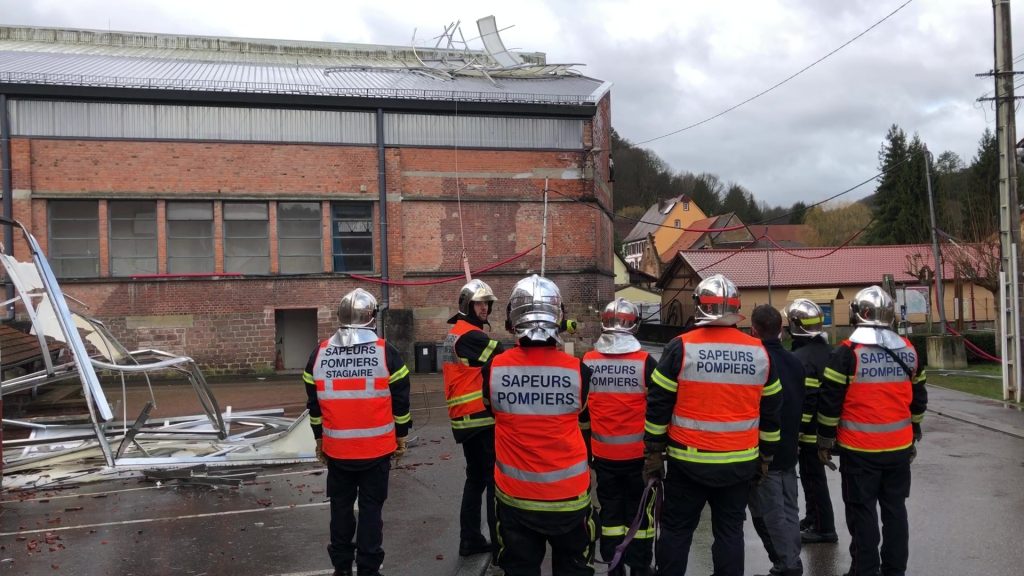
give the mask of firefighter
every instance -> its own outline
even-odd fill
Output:
[[[588,406],[590,418],[590,442],[597,479],[597,494],[600,505],[600,548],[604,561],[612,561],[617,546],[622,542],[640,504],[645,487],[643,479],[643,440],[647,390],[656,362],[642,347],[634,335],[639,328],[640,316],[638,308],[626,299],[618,298],[606,306],[601,314],[602,332],[593,349],[585,354],[583,361],[592,371]],[[630,566],[630,576],[649,575],[652,561],[653,511],[647,508],[632,542],[626,548],[623,562],[607,573],[613,576],[625,576],[624,564]]]
[[[341,298],[338,313],[341,328],[312,352],[303,374],[308,398],[307,406],[316,443],[316,455],[327,467],[327,494],[330,499],[330,541],[328,551],[336,576],[351,576],[354,558],[359,576],[377,576],[384,557],[382,508],[388,492],[388,479],[391,455],[399,457],[406,452],[406,437],[411,426],[409,403],[409,371],[398,352],[392,345],[377,337],[375,326],[378,309],[375,297],[365,290],[355,289]],[[357,523],[353,507],[357,499],[359,511]]]
[[[824,466],[819,460],[817,455],[816,416],[822,376],[831,352],[831,348],[822,330],[824,316],[820,307],[809,299],[797,298],[787,308],[788,331],[792,338],[792,352],[803,364],[805,375],[805,397],[799,441],[799,474],[804,494],[806,515],[801,521],[801,540],[803,544],[824,543],[836,543],[838,538],[835,528],[834,514]]]
[[[740,299],[736,286],[722,275],[713,275],[699,283],[694,292],[696,327],[668,342],[651,380],[656,384],[649,389],[645,429],[645,477],[661,476],[667,450],[668,470],[665,479],[665,501],[656,556],[658,574],[667,575],[685,574],[692,537],[705,504],[711,504],[714,572],[717,576],[737,576],[744,573],[743,529],[750,482],[760,472],[765,476],[780,439],[781,386],[772,370],[767,352],[759,340],[738,330]]]
[[[594,575],[592,563],[595,526],[591,515],[590,476],[587,451],[579,422],[586,405],[591,370],[578,359],[559,350],[559,329],[562,318],[561,295],[556,285],[548,279],[535,275],[516,282],[509,303],[509,322],[518,340],[515,347],[494,356],[483,371],[483,390],[494,414],[496,459],[495,472],[498,551],[498,563],[508,576],[539,576],[547,545],[552,549],[552,573],[561,576]]]
[[[894,320],[894,302],[889,294],[876,285],[859,291],[851,302],[851,319],[856,327],[849,339],[841,343],[832,354],[825,370],[819,399],[817,440],[820,460],[832,469],[831,452],[840,453],[842,483],[847,525],[851,535],[851,567],[847,576],[903,576],[907,566],[909,532],[906,504],[911,484],[910,466],[916,455],[916,444],[921,438],[921,424],[927,404],[924,371],[920,369],[918,355],[911,342],[890,330]],[[879,506],[884,537],[879,554]]]
[[[448,322],[453,325],[445,341],[443,370],[446,400],[454,439],[462,447],[466,462],[466,475],[460,511],[460,556],[491,552],[495,534],[493,469],[494,465],[494,418],[483,402],[481,369],[493,355],[503,351],[501,344],[488,336],[484,330],[496,299],[490,287],[481,280],[475,279],[462,286],[458,301],[458,311]],[[486,494],[484,503],[489,531],[490,541],[481,534],[481,511],[482,497]]]

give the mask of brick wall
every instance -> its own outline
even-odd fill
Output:
[[[592,205],[599,188],[593,179],[583,179],[586,151],[502,151],[465,149],[393,148],[386,151],[389,276],[396,281],[428,281],[462,274],[463,231],[470,267],[476,271],[540,244],[545,177],[549,186],[547,272],[561,286],[570,316],[585,321],[583,334],[569,338],[583,348],[599,334],[596,312],[612,297],[610,220]],[[12,143],[15,218],[28,224],[45,252],[47,235],[47,198],[263,199],[318,199],[325,203],[340,198],[377,202],[377,151],[374,147],[237,143],[76,140],[15,138]],[[336,327],[334,312],[341,295],[358,286],[380,296],[380,286],[328,274],[309,276],[232,279],[169,279],[136,281],[106,278],[62,282],[64,291],[89,305],[88,313],[102,319],[129,349],[152,347],[192,356],[206,369],[228,373],[272,370],[275,353],[275,308],[317,308],[319,338],[327,337]],[[430,286],[392,286],[390,301],[392,308],[414,310],[414,341],[439,341],[449,328],[445,321],[454,311],[461,280]],[[483,275],[500,298],[491,320],[497,337],[510,338],[504,331],[505,304],[514,282],[541,269],[541,250],[537,248],[525,256]],[[586,139],[603,148],[608,136],[608,103],[605,99]],[[166,271],[165,210],[158,202],[158,250],[161,273]],[[325,270],[330,271],[330,217],[324,214]],[[101,274],[109,274],[107,237],[101,233]],[[379,272],[379,213],[374,209],[376,267]],[[188,317],[188,321],[146,324],[145,318]],[[606,178],[606,160],[598,161],[597,178]],[[25,244],[16,241],[16,256],[27,258]],[[222,270],[223,252],[216,249],[217,270]]]

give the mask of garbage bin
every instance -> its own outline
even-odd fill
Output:
[[[437,359],[436,344],[429,342],[414,342],[415,366],[415,373],[426,373],[437,372]]]

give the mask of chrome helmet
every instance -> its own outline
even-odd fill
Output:
[[[728,326],[734,325],[745,318],[739,312],[741,305],[738,289],[732,281],[720,274],[715,274],[701,281],[694,290],[693,297],[695,308],[695,318],[697,326],[713,325]]]
[[[638,331],[640,322],[640,314],[637,306],[624,298],[617,298],[605,307],[601,315],[602,330],[605,332],[617,332],[634,334]]]
[[[527,338],[538,341],[545,341],[550,338],[558,339],[558,332],[562,317],[562,302],[559,289],[552,281],[534,274],[517,282],[513,289],[509,300],[508,315],[508,323],[518,338]]]
[[[378,306],[376,298],[370,293],[358,287],[344,296],[341,300],[338,310],[338,317],[342,328],[361,328],[374,329]]]
[[[473,316],[473,302],[484,302],[493,303],[496,298],[490,286],[483,281],[475,278],[463,286],[460,292],[458,302],[458,310],[461,315],[466,316]]]
[[[797,337],[813,337],[822,334],[823,320],[824,316],[820,307],[811,300],[804,298],[796,298],[785,310],[788,321],[790,335]]]
[[[887,328],[891,328],[895,319],[895,304],[891,296],[879,286],[876,285],[860,290],[851,301],[850,306],[851,323],[857,326],[869,326]]]

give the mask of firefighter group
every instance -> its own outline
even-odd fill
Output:
[[[748,511],[766,552],[766,575],[801,576],[800,547],[839,542],[825,468],[837,470],[832,456],[838,455],[851,561],[847,576],[903,576],[907,570],[909,533],[906,503],[926,403],[925,374],[912,343],[893,332],[894,301],[877,285],[860,290],[849,304],[853,334],[833,348],[827,340],[822,309],[807,298],[790,302],[783,313],[766,304],[751,311],[750,334],[739,329],[741,300],[735,284],[720,274],[703,279],[693,292],[695,314],[655,361],[635,337],[642,318],[636,305],[618,297],[601,314],[602,333],[582,360],[561,350],[561,334],[567,326],[560,290],[551,280],[534,274],[516,283],[506,304],[506,329],[516,337],[508,349],[487,332],[497,297],[485,282],[473,279],[461,289],[442,357],[445,394],[453,437],[463,450],[466,464],[460,511],[459,556],[490,555],[490,574],[539,576],[548,548],[554,576],[594,575],[596,561],[611,575],[686,575],[691,543],[705,506],[710,506],[714,575],[737,576],[744,574],[744,525]],[[358,288],[343,297],[338,310],[339,330],[314,350],[303,374],[317,457],[326,465],[330,515],[329,555],[336,575],[379,576],[384,555],[382,512],[392,458],[403,456],[410,427],[409,372],[397,349],[376,335],[377,302],[371,293]],[[799,514],[798,479],[804,494],[804,516]],[[782,346],[783,330],[790,334],[792,352]]]

